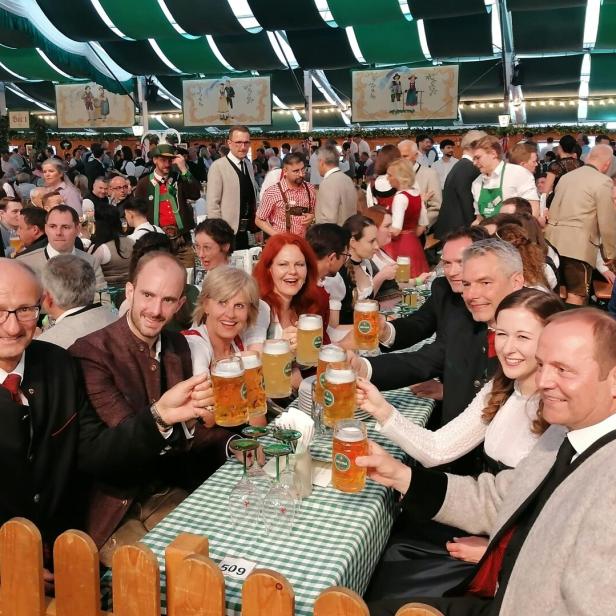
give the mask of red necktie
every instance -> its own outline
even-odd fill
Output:
[[[2,384],[3,387],[9,391],[14,402],[21,405],[22,401],[20,393],[19,388],[21,381],[21,375],[13,373],[7,376]]]
[[[487,334],[487,339],[488,347],[487,354],[488,358],[492,358],[496,357],[495,344],[495,331],[491,329],[488,329]]]

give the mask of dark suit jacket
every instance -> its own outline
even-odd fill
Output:
[[[403,349],[412,346],[436,333],[437,339],[441,336],[447,322],[448,316],[451,311],[467,310],[460,295],[453,292],[449,283],[445,277],[439,277],[434,280],[431,289],[431,295],[423,305],[414,314],[394,320],[392,324],[396,332],[394,344],[390,348],[382,347],[383,351]]]
[[[207,169],[203,158],[199,157],[196,161],[188,161],[187,164],[188,168],[193,176],[198,182],[202,182],[207,180]]]
[[[15,516],[29,518],[40,530],[46,544],[50,545],[58,534],[69,528],[84,528],[83,484],[76,471],[101,478],[111,479],[144,466],[158,457],[164,442],[152,418],[145,415],[126,422],[114,430],[106,429],[89,403],[76,364],[65,350],[55,345],[34,340],[25,351],[25,370],[21,389],[30,406],[16,405],[5,388],[0,387],[0,467],[3,471],[0,493],[0,524]]]
[[[187,199],[196,200],[200,198],[200,187],[198,183],[189,172],[188,176],[180,175],[175,185],[177,190],[177,202],[180,216],[184,225],[184,235],[189,234],[189,231],[195,227],[194,214],[192,206],[187,203]],[[159,222],[154,220],[154,196],[155,190],[151,178],[151,174],[140,177],[134,192],[134,197],[139,198],[146,199],[148,203],[148,221],[158,226]]]
[[[445,325],[434,343],[427,345],[414,352],[390,354],[369,358],[373,371],[371,380],[381,391],[399,388],[438,377],[443,381],[444,393],[442,409],[442,424],[449,422],[465,409],[485,383],[493,374],[497,364],[496,358],[487,359],[487,325],[475,321],[463,305],[448,310]]]
[[[474,212],[473,197],[471,191],[471,185],[480,172],[469,159],[462,158],[451,170],[446,179],[443,191],[443,199],[437,220],[433,228],[434,233],[437,238],[443,240],[448,233],[461,227],[469,225],[475,218]]]
[[[88,161],[85,166],[84,174],[88,177],[88,186],[90,191],[92,191],[94,182],[98,177],[105,176],[105,168],[101,162],[93,157],[91,157]]]
[[[119,426],[140,416],[151,416],[149,408],[167,389],[192,376],[192,363],[189,347],[184,337],[180,334],[163,330],[161,341],[162,346],[160,363],[150,357],[148,345],[136,337],[130,330],[125,316],[108,326],[77,340],[68,350],[81,364],[88,396],[100,419],[110,427]],[[110,485],[98,485],[92,496],[88,521],[88,532],[99,546],[103,545],[119,524],[135,498],[148,495],[163,486],[178,486],[192,490],[225,460],[225,445],[230,435],[229,431],[217,427],[207,430],[198,423],[193,440],[187,440],[181,425],[177,425],[167,443],[172,449],[156,459],[146,468]]]

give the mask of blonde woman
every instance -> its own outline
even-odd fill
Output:
[[[414,189],[415,179],[415,173],[412,164],[405,159],[398,159],[389,165],[387,169],[387,177],[389,182],[397,191],[391,204],[392,224],[392,241],[382,249],[395,260],[399,256],[407,256],[411,258],[411,276],[415,277],[430,270],[418,237],[424,233],[428,222],[427,213],[418,190]]]
[[[193,328],[184,332],[191,351],[194,374],[209,373],[211,365],[216,361],[233,355],[248,348],[243,336],[256,321],[259,308],[259,291],[255,280],[243,270],[227,266],[219,266],[209,272],[205,280],[194,311]]]

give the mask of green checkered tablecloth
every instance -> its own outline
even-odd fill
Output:
[[[253,525],[234,527],[229,516],[228,499],[231,490],[241,477],[241,464],[230,460],[205,482],[142,540],[158,557],[161,569],[161,597],[165,598],[164,550],[182,531],[206,535],[209,539],[210,557],[219,562],[225,556],[241,557],[257,562],[257,566],[273,569],[286,577],[295,591],[297,616],[310,616],[315,597],[328,586],[341,585],[363,594],[389,535],[395,513],[394,495],[391,491],[369,480],[363,492],[356,494],[344,494],[330,487],[324,488],[315,486],[311,496],[303,500],[295,519],[292,533],[288,535],[266,535],[264,528],[256,520]],[[433,408],[433,401],[416,397],[406,389],[386,392],[385,397],[406,416],[418,424],[425,425]],[[225,577],[227,614],[240,614],[242,582]],[[369,437],[379,443],[399,459],[405,456],[400,449],[374,430],[374,420],[367,421]],[[313,455],[317,460],[331,457],[331,438],[319,437],[313,445]]]

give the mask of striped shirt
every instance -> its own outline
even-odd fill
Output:
[[[279,183],[272,185],[262,194],[261,201],[256,213],[256,217],[267,222],[276,230],[280,232],[286,232],[286,208],[287,202],[290,208],[300,206],[305,208],[305,214],[314,214],[316,198],[315,188],[312,184],[304,182],[298,187],[290,186],[283,177]],[[290,232],[303,237],[305,236],[307,226],[301,223],[301,216],[290,215]]]

